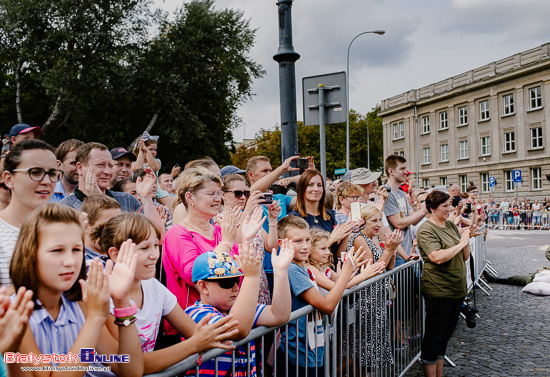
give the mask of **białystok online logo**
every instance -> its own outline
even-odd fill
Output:
[[[82,348],[79,355],[70,353],[66,354],[47,354],[37,355],[33,353],[25,354],[7,352],[3,355],[5,364],[14,363],[28,363],[36,365],[43,363],[52,363],[56,364],[61,363],[130,363],[130,355],[126,354],[122,355],[107,355],[99,354],[92,348]]]

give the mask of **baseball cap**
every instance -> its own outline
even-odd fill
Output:
[[[382,173],[383,172],[371,172],[369,169],[365,168],[357,168],[352,171],[351,176],[351,180],[350,178],[351,183],[360,185],[361,184],[367,184],[371,183],[375,181],[379,178]]]
[[[227,252],[219,252],[209,251],[198,256],[193,264],[192,277],[193,284],[200,280],[217,279],[229,278],[243,276],[235,259]]]
[[[32,131],[33,132],[35,136],[39,136],[42,132],[42,129],[39,127],[31,127],[30,125],[20,123],[22,124],[17,124],[12,127],[9,134],[10,138],[18,135],[22,133],[27,133]]]
[[[123,157],[129,157],[132,162],[136,161],[137,157],[132,153],[128,151],[124,148],[122,147],[118,147],[120,148],[115,148],[110,150],[110,154],[111,154],[113,160],[116,160]]]
[[[221,170],[220,169],[222,177],[224,177],[229,174],[245,174],[246,172],[247,171],[238,168],[238,167],[231,165],[226,165],[228,166],[224,166]]]

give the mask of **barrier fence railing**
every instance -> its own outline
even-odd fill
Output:
[[[422,271],[422,261],[415,260],[372,278],[346,291],[332,316],[323,314],[309,305],[293,312],[286,324],[278,328],[259,327],[252,330],[246,338],[234,343],[236,349],[230,352],[220,349],[214,349],[202,354],[202,364],[198,365],[199,355],[194,355],[163,371],[148,376],[166,377],[188,374],[194,376],[200,376],[200,368],[211,368],[215,376],[251,376],[255,370],[257,376],[359,376],[402,376],[419,358],[423,327],[423,308],[420,290],[420,278]],[[297,330],[300,336],[293,337]]]

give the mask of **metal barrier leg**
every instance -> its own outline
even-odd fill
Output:
[[[490,296],[490,293],[480,285],[476,282],[475,284],[475,288],[476,287],[480,289],[488,296]]]
[[[445,356],[444,360],[447,361],[448,364],[452,367],[456,367],[456,364],[447,356]]]
[[[485,280],[481,279],[477,280],[486,286],[485,287],[491,291],[494,289],[491,287],[490,286]]]

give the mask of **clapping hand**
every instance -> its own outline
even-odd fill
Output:
[[[108,260],[106,264],[106,273],[109,278],[109,289],[114,303],[128,300],[128,295],[133,281],[137,263],[138,256],[136,252],[136,244],[129,239],[121,244],[115,263],[115,265],[112,260]]]
[[[136,180],[136,193],[138,197],[142,200],[153,197],[156,193],[155,188],[157,181],[156,175],[154,173],[149,167],[144,170],[148,173],[143,178],[139,177]]]
[[[250,241],[251,242],[261,228],[266,218],[262,216],[263,214],[263,209],[257,206],[252,215],[247,215],[244,220],[242,224],[242,230],[241,228],[242,236],[242,240]]]
[[[402,231],[398,229],[395,229],[392,233],[388,234],[385,235],[386,241],[385,246],[387,250],[393,253],[401,243],[402,242],[404,237]]]
[[[20,287],[14,300],[10,303],[10,298],[7,294],[7,289],[4,287],[0,287],[0,355],[9,352],[17,352],[28,324],[28,320],[34,308],[34,304],[32,300],[33,292],[24,287]]]
[[[359,275],[361,276],[363,280],[365,280],[375,276],[381,273],[385,270],[386,264],[383,260],[379,260],[378,262],[374,263],[372,263],[372,259],[368,259],[367,263],[361,267],[361,270]]]
[[[236,239],[236,235],[238,224],[237,217],[234,210],[228,205],[226,205],[222,213],[222,217],[218,217],[218,222],[221,228],[222,241],[226,242],[230,245],[234,244]]]
[[[262,264],[262,255],[256,253],[253,245],[249,242],[244,239],[242,243],[239,247],[239,255],[234,256],[241,270],[245,277],[259,277],[261,272]]]
[[[351,217],[347,222],[337,225],[333,230],[330,235],[329,241],[329,245],[340,242],[342,240],[350,234],[351,234],[354,228],[357,224],[356,223],[351,221]]]
[[[280,250],[278,255],[277,250],[273,248],[271,252],[273,269],[280,271],[284,270],[288,270],[289,266],[293,259],[295,253],[290,241],[286,238],[281,241]]]
[[[95,317],[106,321],[109,313],[109,282],[107,274],[103,269],[103,266],[98,257],[96,258],[90,264],[88,272],[88,282],[81,279],[79,280],[82,290],[83,301],[85,302],[88,309],[88,318]]]

